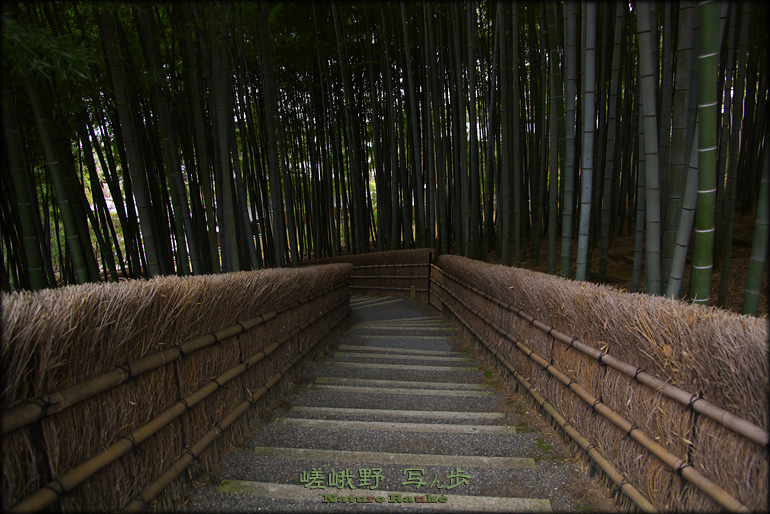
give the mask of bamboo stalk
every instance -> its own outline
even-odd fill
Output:
[[[234,367],[212,380],[196,391],[167,409],[131,434],[123,437],[100,453],[61,476],[56,478],[33,494],[12,507],[11,512],[25,512],[41,510],[55,501],[63,492],[70,491],[85,480],[130,451],[175,419],[196,405],[235,378],[239,376],[262,360],[295,335],[310,326],[311,322],[307,321],[302,327],[298,327],[279,341],[273,343],[262,351],[258,352],[242,363]],[[324,316],[344,303],[340,302],[332,308],[321,312],[319,316]],[[311,321],[316,322],[320,317],[314,316]]]
[[[133,378],[197,351],[256,327],[280,314],[344,287],[343,284],[328,288],[317,294],[313,294],[299,301],[252,318],[248,320],[193,339],[118,367],[86,381],[11,408],[2,413],[0,421],[0,430],[3,435],[41,419],[69,408],[78,403],[121,384]]]
[[[459,297],[447,288],[437,283],[444,290],[468,311],[494,329],[501,335],[516,345],[517,348],[571,390],[594,410],[599,413],[646,449],[667,466],[678,473],[721,506],[731,511],[742,512],[749,512],[748,508],[717,484],[705,477],[690,464],[670,452],[608,406],[596,398],[581,385],[557,369],[550,363],[535,353],[505,330],[477,310],[463,305]]]
[[[498,350],[490,345],[479,333],[457,314],[453,308],[445,304],[454,317],[479,341],[483,344],[488,351],[503,364],[514,377],[527,391],[534,399],[540,408],[546,411],[565,433],[580,446],[599,467],[619,488],[632,502],[644,512],[658,512],[657,508],[644,496],[636,488],[621,472],[616,469],[588,439],[569,422],[561,414],[552,403],[535,390],[528,380],[519,373]]]
[[[563,344],[570,346],[590,357],[619,371],[639,382],[673,400],[707,417],[740,435],[763,447],[770,447],[770,432],[749,421],[739,417],[696,395],[664,381],[634,365],[611,356],[536,319],[522,310],[512,306],[474,287],[470,286],[451,274],[444,272],[442,273],[463,287],[515,314]]]

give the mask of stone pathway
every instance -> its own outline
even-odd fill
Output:
[[[351,328],[343,334],[331,358],[316,364],[270,421],[259,427],[247,443],[228,452],[210,484],[203,484],[187,499],[186,511],[297,511],[402,510],[409,507],[457,511],[523,512],[528,511],[597,511],[614,509],[606,492],[565,456],[569,455],[556,434],[545,421],[530,413],[523,397],[505,394],[491,372],[478,365],[455,331],[434,309],[400,298],[351,297]]]

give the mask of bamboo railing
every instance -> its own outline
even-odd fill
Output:
[[[247,320],[189,340],[117,367],[91,379],[8,409],[2,413],[2,434],[5,435],[65,410],[160,367],[188,357],[205,348],[222,344],[271,320],[281,319],[282,314],[295,311],[305,319],[290,331],[291,325],[270,344],[260,345],[261,349],[248,357],[243,356],[239,363],[216,376],[127,434],[107,445],[103,450],[46,483],[36,491],[10,507],[10,512],[25,512],[42,510],[139,446],[235,380],[243,376],[264,360],[276,360],[270,357],[278,351],[289,358],[288,362],[275,361],[280,369],[274,373],[254,392],[248,391],[246,398],[216,421],[198,441],[190,445],[171,467],[164,472],[126,505],[126,510],[134,510],[149,503],[177,479],[190,464],[253,405],[285,377],[287,373],[333,331],[338,327],[349,311],[348,292],[349,280],[349,274],[343,279],[318,292]],[[333,305],[315,312],[312,302],[322,302],[319,307],[333,300]],[[288,352],[281,350],[291,342]],[[299,346],[295,351],[295,340]]]
[[[431,280],[441,291],[437,300],[465,328],[485,345],[490,352],[510,371],[515,371],[512,365],[474,329],[465,319],[469,313],[514,345],[518,350],[570,390],[596,413],[611,422],[628,437],[634,440],[674,472],[692,484],[723,508],[730,511],[745,512],[750,509],[716,483],[704,476],[687,461],[669,452],[665,447],[589,392],[578,381],[559,370],[550,362],[534,352],[497,323],[475,308],[466,306],[461,298],[439,281]],[[728,412],[692,394],[668,384],[636,367],[612,357],[539,321],[523,311],[507,304],[478,289],[440,268],[434,267],[435,271],[448,278],[465,290],[518,316],[528,324],[536,327],[563,344],[576,349],[596,360],[598,364],[610,366],[626,374],[636,381],[661,393],[685,406],[705,415],[759,445],[767,446],[767,432],[761,428]],[[639,498],[638,491],[627,491],[627,480],[610,466],[609,471],[595,459],[600,466],[640,509],[648,510],[651,505],[648,500]],[[450,296],[467,314],[460,314],[448,304],[444,295]],[[574,428],[553,418],[569,434]],[[540,395],[536,400],[541,405],[552,404]],[[579,442],[580,436],[576,440],[581,447],[595,449],[593,445],[585,446]],[[526,390],[532,389],[523,383]],[[433,298],[438,297],[434,289]],[[565,427],[572,428],[568,432]]]

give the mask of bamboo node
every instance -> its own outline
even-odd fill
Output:
[[[622,441],[630,437],[632,432],[637,429],[639,429],[639,427],[635,424],[634,423],[624,435],[621,439],[621,441]]]
[[[695,411],[694,406],[695,402],[696,402],[703,399],[700,393],[696,394],[692,394],[688,403],[683,409],[683,412],[689,410],[697,414],[697,411]]]
[[[684,470],[684,469],[688,467],[692,467],[693,466],[689,463],[682,461],[682,463],[677,467],[676,472],[681,477]]]
[[[131,498],[131,500],[129,501],[129,505],[130,504],[135,502],[140,504],[141,505],[141,509],[143,510],[151,505],[141,496],[141,494],[138,494]]]
[[[51,491],[56,495],[57,499],[62,497],[67,491],[67,490],[57,476],[56,478],[50,479],[52,480],[41,488],[43,489],[47,489]],[[52,486],[55,484],[58,488]]]
[[[617,495],[623,492],[623,487],[626,485],[633,485],[629,480],[628,481],[624,475],[621,481],[621,483],[616,486],[613,491],[613,495]]]
[[[185,352],[180,344],[176,344],[172,346],[172,348],[177,350],[179,354],[177,360],[181,360],[182,358],[186,356],[186,352]]]
[[[138,448],[138,447],[134,438],[133,435],[129,434],[130,435],[125,435],[120,438],[126,440],[130,443],[131,447],[130,446],[129,452],[132,452]]]
[[[596,406],[601,403],[603,403],[601,399],[596,399],[591,406],[592,412],[595,413],[596,411]]]
[[[192,451],[188,445],[184,450],[183,453],[189,454],[192,458],[193,462],[196,462],[198,458]]]
[[[129,363],[124,363],[126,364],[119,365],[116,367],[125,373],[126,377],[126,381],[129,381],[133,379],[133,374]]]
[[[606,349],[602,349],[599,356],[598,355],[598,360],[599,364],[606,367],[606,363],[603,362],[603,357],[607,354]]]
[[[637,368],[633,377],[632,376],[632,380],[638,383],[639,383],[639,379],[638,378],[639,374],[643,373],[647,370],[645,370],[641,368]]]
[[[566,351],[570,350],[578,339],[577,337],[573,337],[569,344],[565,350]],[[553,330],[553,328],[550,329]],[[550,330],[549,333],[550,335]]]
[[[47,412],[50,407],[58,405],[58,402],[53,402],[46,397],[41,396],[37,398],[31,402],[40,407],[42,411],[37,419],[41,419],[45,416]]]

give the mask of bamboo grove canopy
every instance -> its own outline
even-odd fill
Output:
[[[637,233],[633,290],[725,304],[735,214],[757,216],[744,312],[756,312],[767,250],[769,183],[766,151],[768,78],[767,6],[762,2],[399,2],[241,2],[229,3],[83,2],[4,2],[2,17],[2,105],[3,135],[0,280],[5,291],[132,277],[218,273],[294,264],[307,258],[415,247],[481,259],[494,250],[505,265],[538,258],[547,244],[548,271],[583,281],[590,277],[592,249],[599,248],[599,280],[606,278],[608,250],[615,237]],[[709,298],[712,271],[721,271],[720,298]]]

